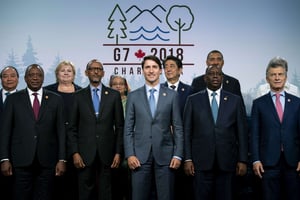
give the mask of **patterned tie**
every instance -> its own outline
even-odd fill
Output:
[[[276,109],[278,116],[280,120],[280,122],[282,122],[283,114],[283,110],[282,105],[280,101],[280,93],[276,93],[275,96],[276,94],[276,102],[275,100],[276,104]]]
[[[218,93],[214,92],[210,95],[213,97],[211,103],[211,107],[214,120],[215,124],[216,123],[218,114],[218,105],[215,97],[217,94]]]
[[[33,106],[33,110],[36,121],[38,118],[39,113],[40,105],[37,95],[39,94],[37,93],[32,93],[33,97],[34,95]]]
[[[174,85],[169,86],[171,87],[171,89],[175,90],[176,86]]]
[[[156,107],[154,93],[154,92],[157,90],[153,88],[149,90],[150,94],[149,99],[149,103],[152,116],[153,118],[154,116]]]
[[[93,91],[93,96],[92,101],[93,99],[93,104],[95,112],[95,115],[98,116],[99,112],[99,105],[100,103],[98,93],[96,93],[100,90],[98,88],[94,88]]]

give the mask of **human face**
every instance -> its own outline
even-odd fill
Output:
[[[276,92],[280,92],[285,89],[284,88],[287,79],[287,75],[285,69],[282,67],[278,67],[274,68],[270,68],[267,73],[266,79],[270,86],[271,91]]]
[[[172,83],[176,83],[179,79],[181,72],[182,74],[182,69],[177,66],[176,62],[170,59],[171,60],[167,60],[165,63],[164,69],[164,73],[168,81]]]
[[[93,62],[85,72],[86,76],[89,78],[90,84],[94,86],[95,87],[97,87],[101,82],[102,77],[104,76],[104,72],[102,64],[97,62]]]
[[[145,60],[144,66],[143,68],[143,72],[145,79],[146,84],[150,85],[151,86],[157,86],[155,85],[159,84],[159,77],[162,71],[159,66],[155,61],[148,59],[150,60]]]
[[[209,90],[215,91],[219,89],[221,87],[223,79],[222,71],[220,67],[212,66],[205,75],[204,79]]]
[[[219,53],[211,53],[208,57],[206,61],[207,67],[212,66],[219,66],[222,70],[223,64],[224,66],[224,61],[221,54]]]
[[[112,88],[119,91],[122,96],[125,95],[126,87],[124,79],[120,77],[114,77],[111,84],[112,84]]]
[[[38,91],[42,86],[44,79],[44,74],[41,68],[36,66],[32,66],[25,75],[25,82],[27,83],[27,87],[33,91]]]
[[[59,83],[72,83],[74,80],[74,72],[72,66],[68,65],[62,65],[58,71],[57,74],[57,78]]]
[[[6,91],[11,91],[15,90],[18,84],[18,79],[17,72],[12,68],[8,68],[6,69],[2,72],[2,76],[1,80],[2,86]]]

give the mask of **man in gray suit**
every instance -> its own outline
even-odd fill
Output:
[[[150,198],[152,177],[154,177],[157,190],[157,194],[158,200],[170,200],[174,199],[174,171],[179,168],[183,154],[183,130],[179,104],[176,92],[159,84],[159,77],[162,72],[161,61],[156,57],[151,55],[143,58],[142,67],[146,85],[128,94],[124,132],[124,139],[125,155],[128,160],[129,167],[132,171],[132,200],[146,200]]]

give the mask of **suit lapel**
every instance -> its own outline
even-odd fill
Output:
[[[88,86],[84,89],[85,91],[83,99],[88,99],[88,101],[86,102],[88,106],[90,111],[93,115],[94,116],[96,117],[94,109],[93,102],[91,94],[91,90],[90,85]],[[101,101],[100,104],[101,106]]]
[[[40,108],[39,112],[38,119],[41,119],[43,116],[45,112],[46,114],[47,106],[48,106],[49,94],[46,90],[43,90],[43,94],[41,100]]]
[[[148,95],[148,92],[145,84],[144,87],[141,88],[139,92],[141,94],[138,96],[142,97],[142,101],[140,102],[143,102],[144,106],[147,110],[147,111],[151,118],[152,118],[151,110],[150,107],[148,98],[147,93]],[[157,111],[157,108],[156,109]]]
[[[268,109],[267,106],[269,106],[269,110],[271,110],[272,114],[276,120],[280,123],[280,120],[276,110],[276,107],[274,103],[271,95],[270,92],[265,95],[266,99],[266,103],[265,107],[266,105],[266,110]]]
[[[101,99],[99,109],[99,115],[101,116],[102,113],[104,108],[107,103],[107,102],[109,99],[108,100],[109,90],[108,92],[107,87],[102,84],[101,97]]]

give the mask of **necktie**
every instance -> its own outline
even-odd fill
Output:
[[[96,93],[100,90],[98,88],[94,88],[93,91],[93,96],[92,101],[93,99],[93,104],[96,116],[98,116],[99,112],[99,105],[100,103],[98,93]]]
[[[275,100],[276,104],[276,109],[278,116],[280,120],[280,122],[282,122],[283,114],[283,110],[282,105],[280,101],[280,93],[276,93],[275,96],[276,94],[276,102]]]
[[[212,97],[211,106],[212,112],[214,120],[215,124],[216,123],[218,114],[218,105],[215,97],[217,94],[218,93],[214,92],[211,94],[213,98]]]
[[[156,107],[154,93],[154,92],[157,90],[153,88],[149,90],[150,94],[149,99],[149,103],[152,116],[153,118],[154,116]]]
[[[176,86],[174,85],[169,86],[171,87],[171,89],[175,90]]]
[[[33,110],[36,121],[38,118],[39,113],[40,105],[37,95],[39,94],[37,93],[32,93],[33,97],[34,95],[33,106]]]
[[[10,95],[10,92],[6,92],[5,94],[6,96]]]

